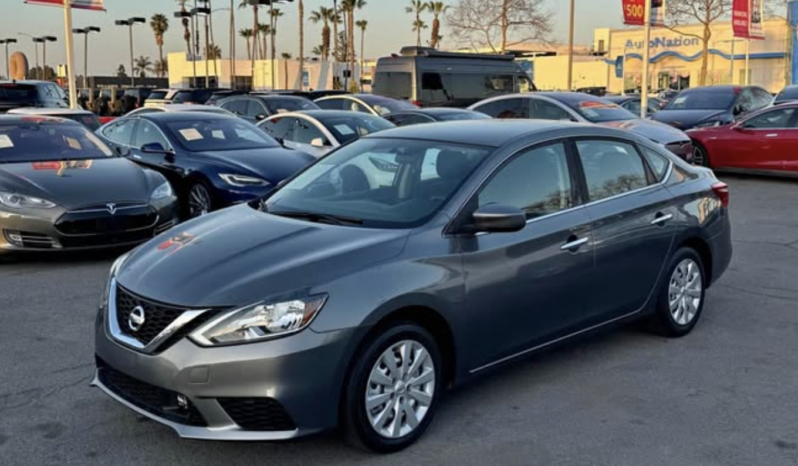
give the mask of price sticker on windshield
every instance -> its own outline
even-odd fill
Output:
[[[15,147],[13,142],[9,136],[5,134],[0,134],[0,149],[11,148]]]
[[[202,135],[197,129],[193,128],[184,129],[180,130],[180,133],[186,141],[195,141],[205,139]]]

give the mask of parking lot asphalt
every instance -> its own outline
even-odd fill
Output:
[[[448,394],[426,438],[409,450],[390,456],[377,456],[350,449],[333,434],[282,444],[204,442],[181,440],[168,428],[140,417],[88,386],[93,374],[93,326],[98,298],[115,253],[47,258],[0,259],[0,465],[255,465],[540,465],[687,466],[708,465],[773,466],[798,464],[798,182],[744,177],[721,177],[730,184],[735,257],[725,276],[709,292],[703,318],[693,334],[677,341],[654,337],[631,326],[523,361]]]

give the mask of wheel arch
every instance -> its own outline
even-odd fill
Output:
[[[699,236],[690,236],[682,241],[679,246],[679,249],[684,248],[689,248],[695,251],[701,259],[704,270],[706,276],[707,288],[709,288],[713,282],[714,277],[713,262],[713,256],[712,251],[708,243],[704,239]]]

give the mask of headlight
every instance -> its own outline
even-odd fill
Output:
[[[0,204],[15,209],[35,208],[44,209],[56,208],[56,204],[50,201],[43,199],[14,193],[0,192]]]
[[[173,191],[169,182],[167,181],[154,190],[151,196],[151,200],[157,200],[173,196]]]
[[[129,257],[130,253],[126,253],[118,258],[111,267],[108,278],[103,292],[100,298],[100,309],[104,309],[108,304],[108,300],[111,289],[111,284],[116,274],[128,257]]]
[[[700,128],[715,127],[722,126],[724,123],[720,120],[711,120],[713,121],[708,121],[696,124],[694,128]]]
[[[248,176],[232,174],[220,174],[219,176],[228,184],[237,187],[257,187],[268,186],[270,183],[262,179]]]
[[[210,322],[193,333],[190,338],[201,345],[208,346],[253,342],[262,341],[277,336],[297,332],[307,327],[325,303],[327,296],[323,295],[268,304],[260,303],[243,308],[224,315]]]

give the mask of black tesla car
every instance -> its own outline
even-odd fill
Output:
[[[438,122],[472,120],[489,119],[491,118],[483,113],[469,110],[454,108],[418,108],[418,109],[398,111],[384,116],[384,118],[398,126],[407,126]]]
[[[24,116],[2,116],[0,120],[0,252],[62,250],[121,246],[143,242],[175,225],[177,221],[177,201],[166,178],[154,171],[146,169],[124,158],[119,157],[98,138],[79,123],[64,119]]]
[[[254,125],[236,117],[208,113],[164,112],[131,116],[118,119],[97,131],[118,153],[144,166],[159,171],[171,182],[182,202],[183,214],[189,217],[196,217],[220,208],[256,199],[263,196],[280,182],[316,159],[301,152],[286,149]]]

